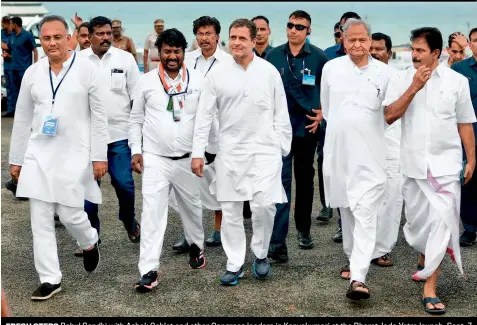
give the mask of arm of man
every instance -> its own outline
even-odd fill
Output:
[[[36,44],[35,39],[32,33],[30,31],[29,35],[29,39],[30,45],[31,46],[34,57],[33,60],[35,64],[38,60],[38,52]]]
[[[325,64],[322,71],[322,75],[320,85],[320,95],[321,111],[322,115],[325,120],[328,118],[329,110],[329,97],[330,93],[329,86],[330,88],[329,81],[329,65]]]
[[[16,181],[18,181],[25,154],[27,149],[28,142],[31,132],[32,123],[34,114],[34,102],[31,93],[31,82],[35,72],[31,65],[26,71],[22,80],[16,107],[10,144],[9,160],[11,177]]]
[[[399,85],[390,85],[385,98],[383,102],[385,119],[389,125],[393,123],[404,115],[415,96],[425,85],[430,78],[431,74],[431,70],[423,65],[417,69],[411,84],[407,90],[395,101],[394,98],[399,91]]]
[[[127,55],[128,59],[128,67],[126,71],[126,81],[127,91],[131,101],[133,101],[136,94],[136,88],[140,77],[140,73],[139,68],[135,59],[132,55],[133,54],[129,54]]]
[[[465,184],[471,179],[476,166],[475,139],[472,124],[477,121],[470,94],[470,88],[466,78],[461,78],[461,85],[459,88],[459,94],[456,107],[456,114],[458,126],[458,130],[462,143],[464,147],[467,159],[467,164],[464,172]]]
[[[89,97],[89,102],[91,113],[91,159],[93,163],[94,176],[96,180],[100,180],[104,176],[108,169],[107,158],[108,144],[110,139],[109,134],[107,111],[103,104],[103,100],[105,96],[98,84],[99,80],[98,79],[99,70],[94,65],[90,76]]]
[[[278,137],[280,144],[282,156],[286,156],[290,153],[291,147],[292,137],[293,135],[292,130],[284,86],[280,76],[279,72],[275,70],[274,73],[274,107],[273,126],[274,130]]]
[[[132,108],[130,113],[129,124],[128,144],[131,149],[132,160],[131,163],[133,169],[136,173],[141,174],[143,169],[142,148],[142,131],[145,115],[145,108],[146,102],[142,88],[140,79],[137,84]]]
[[[206,149],[207,153],[211,154],[215,156],[217,152],[218,138],[218,121],[217,112],[214,111],[214,114],[211,126],[208,140],[208,144]]]
[[[128,41],[128,45],[129,49],[128,50],[132,55],[137,65],[137,52],[133,41],[130,37]]]
[[[204,80],[202,92],[200,96],[196,117],[193,140],[192,153],[192,162],[191,167],[193,172],[199,177],[203,177],[204,155],[210,133],[211,126],[215,117],[215,112],[217,108],[217,97],[213,82],[212,76],[208,75]]]

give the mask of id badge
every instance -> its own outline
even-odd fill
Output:
[[[124,74],[122,70],[113,69],[111,75],[111,90],[123,90],[124,86]]]
[[[313,75],[303,74],[302,84],[305,85],[313,86],[315,85],[315,81],[316,77]]]
[[[57,131],[58,123],[58,117],[52,116],[46,116],[44,119],[43,125],[42,127],[41,134],[51,136],[55,136]]]

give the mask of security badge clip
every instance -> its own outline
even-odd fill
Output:
[[[305,85],[313,86],[315,85],[316,77],[313,75],[311,75],[311,70],[307,68],[306,67],[303,71],[303,75],[302,84]]]

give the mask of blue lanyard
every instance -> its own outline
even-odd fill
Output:
[[[51,65],[50,63],[49,69],[50,83],[53,96],[52,101],[52,105],[54,105],[56,95],[60,86],[62,83],[64,79],[70,70],[75,60],[76,54],[76,52],[74,52],[73,60],[72,61],[68,69],[64,75],[55,89],[53,85],[53,81]]]
[[[286,54],[287,63],[288,63],[289,70],[292,74],[295,79],[298,80],[299,80],[296,76],[294,72],[292,70],[290,66],[288,54]],[[305,57],[303,57],[303,62],[302,60],[303,65],[303,69],[302,72],[304,75],[305,71]]]
[[[204,76],[205,77],[211,69],[214,64],[216,60],[215,56],[214,59],[214,61],[212,63],[209,67],[207,71]],[[199,57],[197,57],[196,60],[194,67],[194,71],[196,69],[197,65],[197,64]]]

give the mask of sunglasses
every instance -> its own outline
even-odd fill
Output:
[[[295,28],[297,31],[301,31],[306,29],[310,27],[299,24],[294,24],[290,22],[287,23],[287,28],[289,29],[293,29],[295,26]]]
[[[341,37],[341,33],[339,32],[335,32],[334,35],[335,38],[340,38]]]

